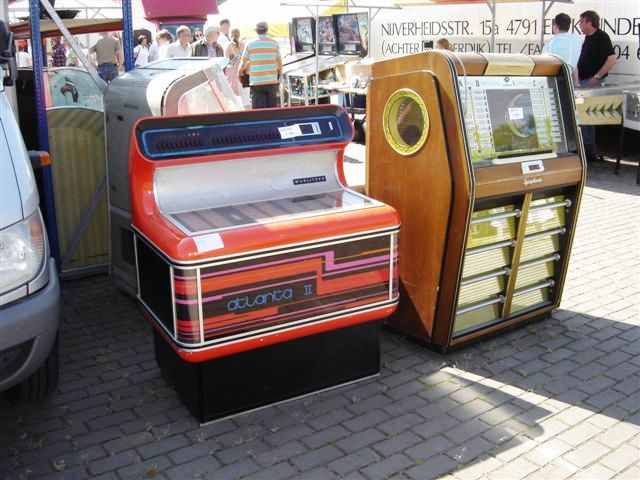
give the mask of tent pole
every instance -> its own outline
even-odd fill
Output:
[[[319,7],[317,4],[315,7],[315,26],[316,30],[315,41],[315,104],[318,105],[319,97],[319,44],[318,26],[319,20]]]
[[[122,0],[123,37],[122,35],[123,46],[124,62],[125,71],[131,71],[135,66],[133,56],[133,36],[132,13],[132,7],[131,0]]]
[[[50,152],[49,137],[49,132],[46,111],[44,84],[43,78],[45,65],[43,47],[40,26],[40,0],[29,0],[29,10],[31,34],[31,42],[34,88],[37,125],[37,131],[38,149]],[[51,252],[51,256],[55,258],[56,264],[60,267],[60,253],[54,193],[53,177],[50,164],[42,169],[42,203]]]

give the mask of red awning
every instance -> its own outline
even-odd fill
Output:
[[[145,18],[150,21],[165,20],[171,18],[197,18],[206,20],[207,15],[218,14],[217,0],[178,0],[174,1],[160,0],[141,0],[144,11]]]

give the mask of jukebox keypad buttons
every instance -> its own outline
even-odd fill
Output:
[[[428,136],[430,123],[427,109],[423,100],[416,92],[410,89],[399,89],[392,94],[387,101],[383,114],[383,126],[385,137],[390,146],[398,153],[402,155],[411,155],[417,152],[425,143]]]

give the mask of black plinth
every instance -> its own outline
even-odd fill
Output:
[[[331,331],[200,363],[189,363],[180,358],[162,336],[155,332],[154,336],[156,359],[166,378],[172,382],[180,397],[194,416],[202,423],[218,419],[374,375],[380,372],[379,322],[368,322],[363,324]]]

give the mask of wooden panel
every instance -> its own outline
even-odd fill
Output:
[[[562,62],[556,57],[548,55],[538,55],[530,57],[535,61],[535,66],[533,70],[532,75],[537,76],[556,76],[560,75],[562,67]]]
[[[521,164],[517,163],[487,167],[480,167],[475,169],[476,187],[476,198],[494,197],[517,192],[528,192],[550,187],[575,184],[581,181],[582,175],[582,169],[580,159],[576,156],[569,156],[553,159],[544,160],[544,171],[540,173],[523,175]]]
[[[456,93],[457,89],[454,65],[450,55],[436,50],[424,53],[374,63],[372,71],[375,78],[368,97],[369,140],[367,146],[368,164],[373,155],[384,154],[384,150],[379,152],[379,142],[372,141],[375,137],[376,125],[380,117],[375,115],[376,108],[380,112],[383,105],[376,105],[382,100],[375,96],[375,91],[394,75],[424,69],[432,73],[436,78],[446,139],[443,146],[448,153],[450,174],[452,183],[449,225],[445,232],[432,229],[427,235],[446,235],[444,255],[439,259],[433,258],[431,262],[442,261],[442,273],[437,296],[435,318],[431,323],[432,331],[426,332],[420,338],[444,346],[448,344],[453,323],[456,293],[461,271],[462,259],[466,237],[468,220],[471,214],[471,176],[465,148],[465,141],[462,129],[462,118]],[[404,310],[411,317],[410,307],[406,302],[402,302],[397,317],[404,315]],[[433,201],[428,201],[422,208],[431,209],[437,204]],[[403,222],[401,238],[406,236],[407,223]],[[403,256],[402,263],[412,261]],[[427,287],[433,289],[438,288],[435,284]],[[436,120],[432,118],[432,129]],[[436,179],[443,179],[441,173]],[[368,171],[368,181],[372,177]],[[418,312],[413,312],[414,319]],[[428,151],[428,147],[422,151]]]
[[[513,251],[511,266],[511,273],[509,276],[508,283],[505,295],[505,300],[503,307],[502,316],[507,318],[510,314],[513,297],[513,294],[517,280],[518,270],[524,239],[525,238],[527,222],[532,195],[531,193],[527,193],[524,198],[524,199],[518,224],[518,228],[515,247]]]
[[[451,199],[452,182],[447,154],[446,141],[435,79],[429,72],[420,71],[407,74],[377,78],[371,81],[368,98],[369,137],[367,144],[367,185],[369,195],[394,207],[400,215],[402,224],[399,249],[403,299],[401,308],[391,321],[394,327],[420,337],[430,336],[433,326],[433,322]],[[396,152],[386,140],[383,125],[383,113],[388,98],[399,89],[410,89],[419,95],[425,103],[430,121],[430,132],[423,147],[414,154],[404,155]]]
[[[486,69],[484,74],[490,76],[530,76],[532,73],[535,66],[534,62],[530,56],[522,54],[496,54],[488,53],[484,55],[488,62]]]
[[[453,63],[456,69],[458,75],[483,76],[487,65],[487,59],[483,56],[477,53],[457,53],[455,54],[461,62],[454,60]]]

